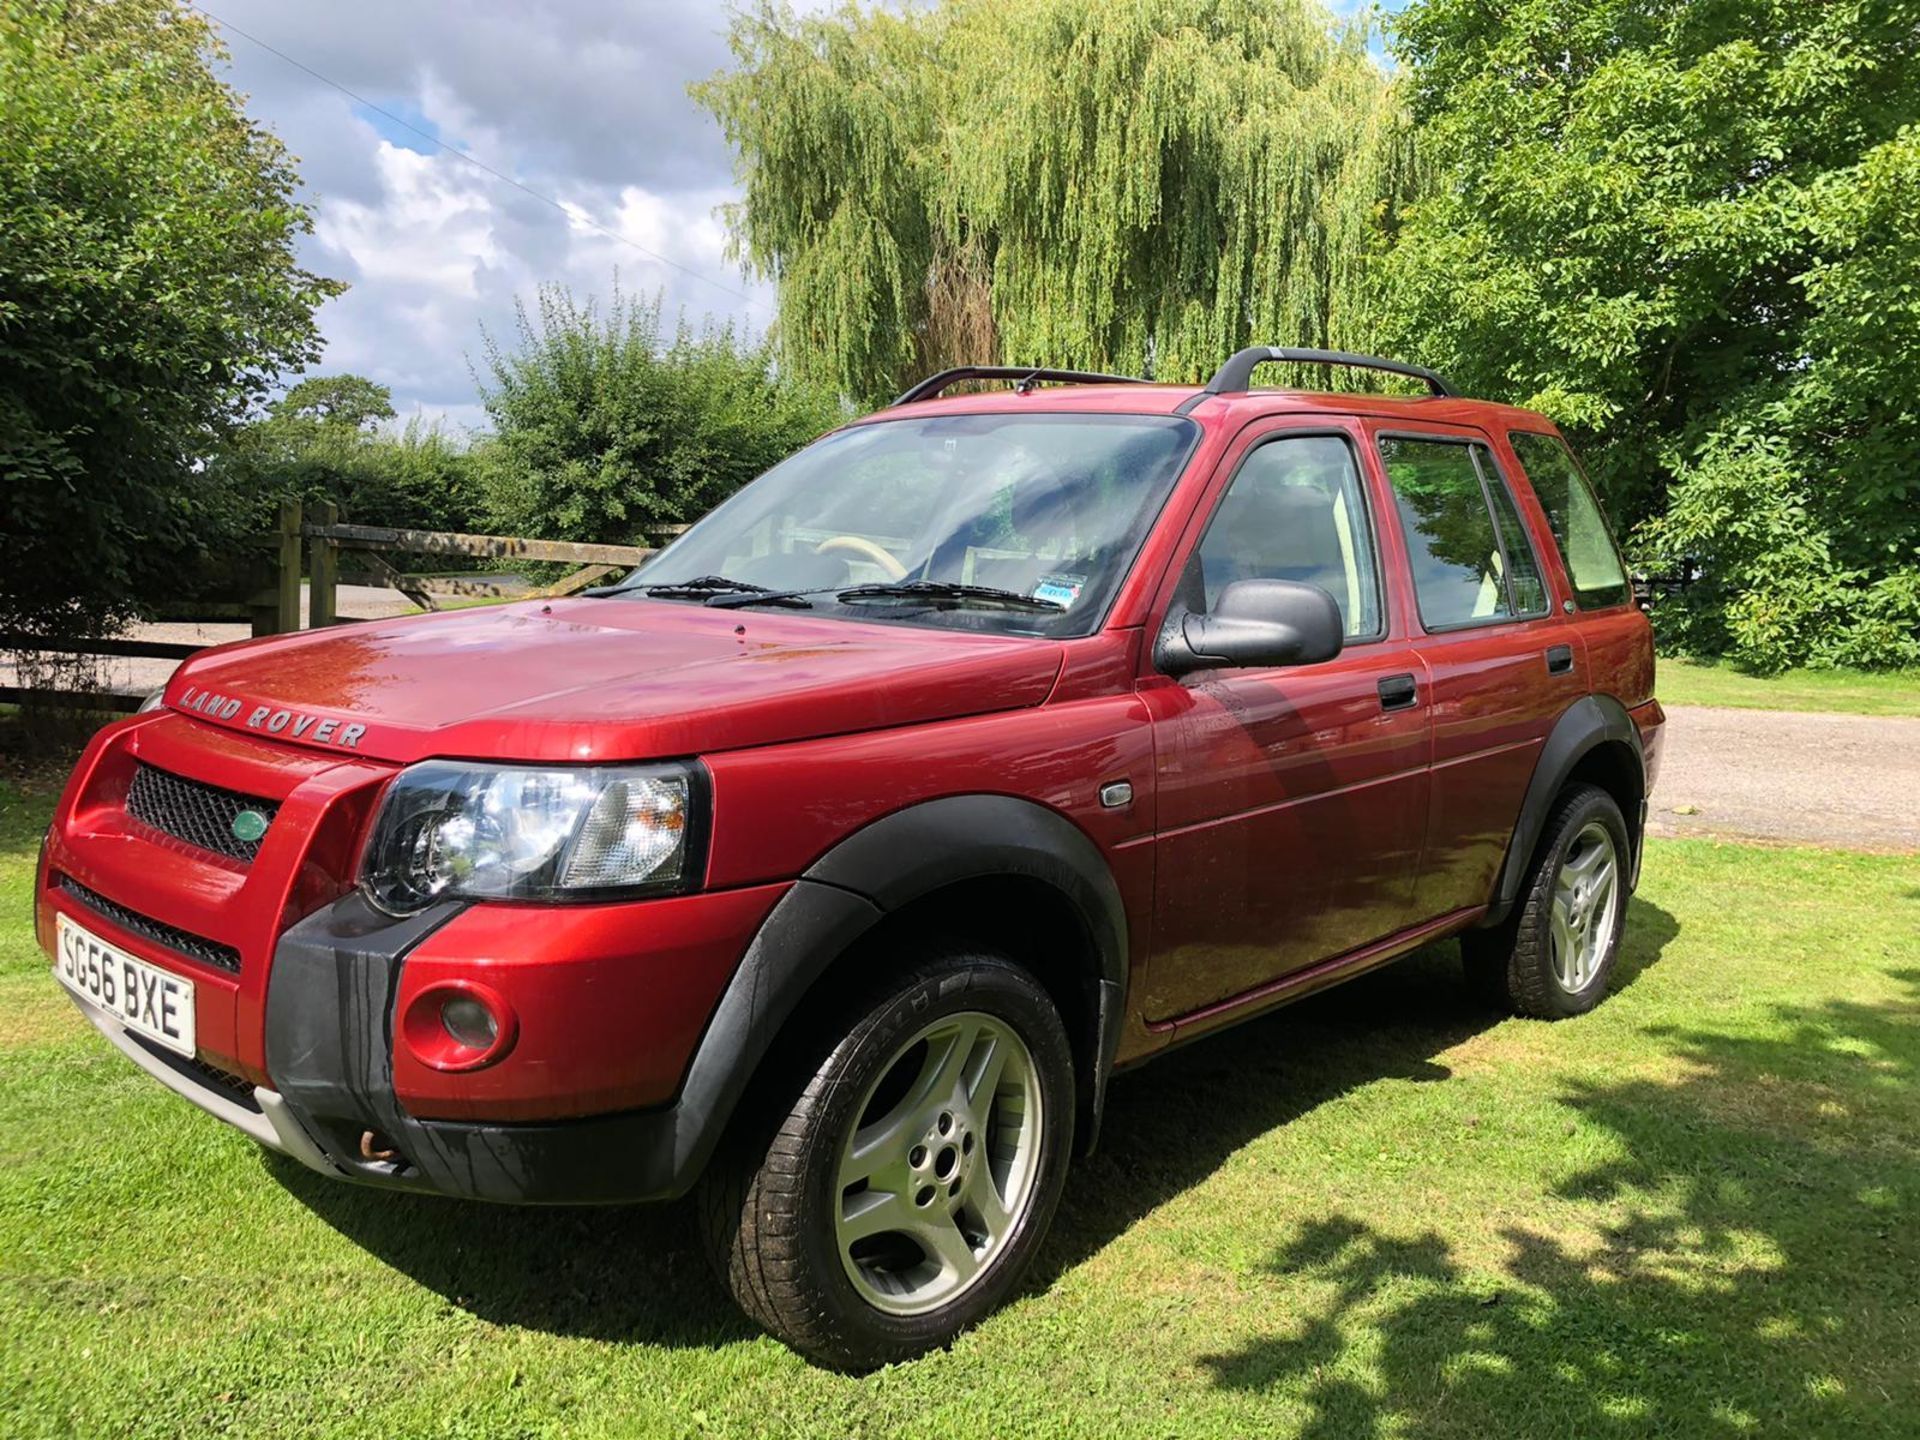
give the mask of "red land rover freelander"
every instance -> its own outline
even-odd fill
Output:
[[[1043,1241],[1073,1154],[1092,1146],[1110,1073],[1456,934],[1470,980],[1522,1015],[1574,1016],[1602,998],[1620,941],[1662,726],[1649,630],[1589,485],[1553,425],[1532,412],[1456,398],[1434,373],[1365,356],[1258,349],[1235,354],[1203,389],[1047,370],[965,369],[937,376],[773,468],[620,583],[570,599],[334,628],[224,647],[187,661],[148,709],[94,739],[60,799],[37,878],[37,934],[88,1018],[139,1067],[204,1110],[323,1173],[377,1186],[513,1202],[617,1202],[675,1197],[701,1183],[700,1221],[734,1296],[764,1326],[822,1362],[860,1369],[939,1345],[1013,1292]],[[1250,389],[1259,364],[1300,360],[1392,371],[1426,383],[1420,399]],[[999,379],[1013,388],[940,399],[957,382]]]

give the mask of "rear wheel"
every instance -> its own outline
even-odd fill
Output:
[[[830,1365],[859,1371],[944,1344],[1002,1302],[1016,1288],[1046,1232],[1063,1183],[1071,1148],[1074,1091],[1070,1048],[1051,998],[1030,975],[996,956],[945,950],[847,1011],[832,1049],[814,1059],[782,1114],[742,1136],[731,1157],[717,1160],[701,1210],[709,1247],[726,1282],[747,1314],[798,1351]]]
[[[1628,832],[1617,803],[1604,791],[1590,785],[1574,785],[1561,796],[1549,818],[1514,914],[1501,926],[1463,936],[1462,951],[1469,979],[1490,999],[1520,1014],[1543,1018],[1561,1018],[1589,1011],[1603,998],[1619,950],[1627,901]]]

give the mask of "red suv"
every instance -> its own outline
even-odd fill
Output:
[[[770,470],[619,584],[569,599],[333,628],[221,648],[186,662],[150,710],[100,733],[64,790],[37,875],[37,934],[88,1018],[141,1068],[197,1105],[319,1172],[372,1185],[515,1203],[667,1199],[703,1183],[702,1222],[734,1296],[765,1327],[827,1364],[863,1368],[939,1345],[1011,1294],[1043,1241],[1072,1155],[1092,1147],[1110,1074],[1449,936],[1459,936],[1470,980],[1522,1015],[1575,1016],[1602,998],[1619,945],[1661,733],[1650,634],[1592,491],[1554,426],[1536,413],[1458,398],[1431,371],[1347,354],[1249,349],[1198,390],[1062,371],[950,370]],[[1421,379],[1422,398],[1250,389],[1266,361],[1367,366]],[[1013,388],[939,399],[956,382],[997,379]]]

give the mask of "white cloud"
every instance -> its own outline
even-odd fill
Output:
[[[515,0],[432,0],[397,8],[362,0],[327,5],[235,9],[231,16],[245,31],[407,123],[397,124],[235,33],[229,36],[233,77],[255,119],[275,130],[298,158],[316,227],[303,252],[308,268],[349,281],[351,288],[319,313],[327,348],[318,372],[353,370],[392,387],[398,411],[470,426],[484,422],[468,363],[481,349],[481,330],[510,335],[515,298],[530,300],[541,283],[565,284],[583,297],[608,293],[616,275],[628,293],[662,291],[668,309],[735,319],[757,331],[771,319],[770,292],[742,278],[714,210],[734,196],[731,159],[713,121],[688,98],[685,87],[729,63],[722,6],[637,0],[582,0],[564,7],[528,7]],[[406,127],[437,135],[527,188],[518,190]]]
[[[465,299],[479,296],[478,270],[500,264],[503,258],[493,236],[492,203],[486,192],[487,180],[453,157],[421,155],[381,140],[372,160],[381,184],[381,199],[371,204],[345,199],[321,202],[314,233],[321,246],[348,260],[362,282],[389,285],[414,296],[440,291]]]

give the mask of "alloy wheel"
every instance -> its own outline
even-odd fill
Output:
[[[942,1016],[899,1046],[867,1094],[842,1148],[835,1203],[836,1248],[849,1278],[863,1299],[881,1311],[898,1316],[921,1315],[952,1300],[985,1274],[1016,1231],[1035,1195],[1045,1116],[1034,1062],[1026,1044],[1009,1024],[981,1011]]]
[[[1555,879],[1551,911],[1550,937],[1553,971],[1558,984],[1569,993],[1579,993],[1589,985],[1609,954],[1618,922],[1619,860],[1613,836],[1604,824],[1593,820],[1580,830],[1567,850]]]

